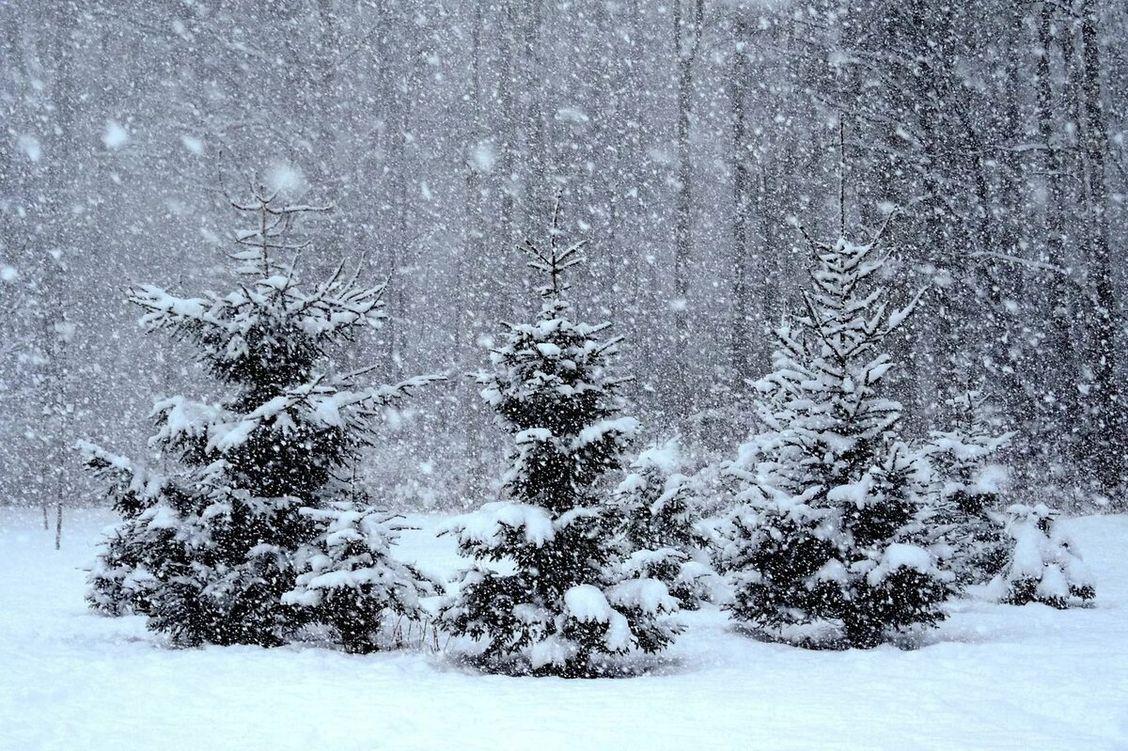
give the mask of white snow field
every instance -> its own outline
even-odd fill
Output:
[[[671,652],[671,661],[644,678],[579,680],[485,676],[454,665],[441,654],[409,651],[357,657],[314,647],[169,649],[136,618],[112,619],[91,615],[85,608],[83,566],[92,560],[100,529],[113,520],[106,511],[71,513],[59,553],[31,510],[0,509],[0,749],[18,751],[179,750],[352,750],[601,749],[653,751],[664,749],[897,749],[1128,749],[1128,516],[1088,517],[1068,522],[1099,584],[1096,608],[1071,611],[962,602],[951,619],[914,652],[885,647],[870,651],[816,652],[757,642],[732,632],[716,610],[684,616],[688,629]],[[458,567],[452,539],[432,537],[442,518],[418,517],[422,529],[405,537],[400,554],[438,573]]]

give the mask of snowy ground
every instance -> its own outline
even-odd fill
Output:
[[[62,552],[56,552],[32,512],[0,509],[0,750],[96,749],[307,750],[614,749],[618,751],[674,749],[1087,749],[1128,749],[1128,516],[1073,520],[1072,529],[1098,579],[1097,608],[1077,611],[967,604],[922,649],[907,652],[888,647],[866,652],[815,653],[752,641],[729,631],[717,612],[693,614],[667,665],[656,674],[632,679],[581,681],[481,676],[453,666],[439,654],[407,653],[355,657],[315,648],[169,650],[135,618],[105,619],[86,613],[82,567],[91,559],[99,529],[112,519],[104,512],[78,512],[70,518]],[[433,571],[449,571],[458,565],[451,541],[422,531],[405,538],[401,553]],[[422,526],[433,529],[439,520],[423,517]]]

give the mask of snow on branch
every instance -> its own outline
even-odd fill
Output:
[[[113,453],[89,441],[78,440],[73,447],[81,454],[83,463],[97,478],[106,483],[108,495],[117,511],[128,516],[137,513],[165,491],[167,480],[164,475],[151,471],[127,458]]]
[[[360,435],[370,428],[371,422],[383,414],[382,410],[408,396],[417,389],[445,378],[439,375],[416,376],[395,384],[355,390],[346,390],[349,384],[338,379],[329,380],[323,375],[267,401],[235,422],[214,425],[209,433],[208,450],[229,451],[242,446],[255,431],[264,425],[287,426],[300,423],[318,430],[343,430]]]

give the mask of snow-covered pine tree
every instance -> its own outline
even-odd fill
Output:
[[[439,584],[414,567],[395,559],[391,552],[401,531],[409,529],[398,516],[384,513],[353,499],[331,503],[321,509],[307,508],[302,511],[322,529],[314,543],[299,550],[295,558],[298,575],[293,590],[282,595],[282,602],[316,614],[315,620],[333,628],[346,651],[360,653],[373,651],[385,645],[394,646],[400,639],[402,623],[421,623],[427,615],[420,602],[420,596],[434,594]]]
[[[178,396],[156,402],[153,413],[159,430],[149,443],[163,457],[160,475],[89,445],[84,448],[89,466],[110,481],[109,494],[125,519],[111,536],[91,577],[91,602],[104,613],[134,609],[148,616],[150,629],[169,634],[175,644],[281,644],[302,624],[340,624],[337,600],[302,597],[283,603],[283,594],[310,583],[298,575],[340,564],[316,556],[355,556],[355,549],[332,542],[338,524],[355,512],[337,505],[352,497],[341,473],[370,442],[385,407],[433,378],[422,377],[383,387],[361,387],[357,381],[365,371],[338,374],[331,369],[330,346],[382,321],[382,287],[364,287],[341,267],[327,281],[307,291],[296,279],[294,265],[278,260],[278,254],[296,252],[306,244],[295,239],[295,219],[320,207],[284,204],[260,187],[251,203],[233,205],[255,218],[255,227],[235,235],[242,248],[232,255],[240,284],[230,293],[182,299],[150,285],[131,289],[130,300],[144,309],[143,325],[195,344],[201,361],[229,392],[220,403],[206,403]],[[386,566],[377,596],[355,598],[356,607],[372,609],[413,601],[412,590],[426,584],[404,567]],[[403,595],[393,599],[383,596],[391,588]]]
[[[832,244],[809,241],[814,263],[810,289],[803,297],[804,312],[776,331],[775,371],[756,385],[764,397],[758,404],[759,417],[765,427],[730,470],[747,483],[732,521],[732,537],[720,556],[721,565],[732,573],[735,597],[728,607],[738,621],[769,636],[813,645],[871,647],[885,640],[894,630],[918,624],[931,624],[945,617],[939,606],[950,592],[951,573],[940,569],[933,552],[915,542],[929,510],[927,466],[897,438],[902,405],[879,394],[892,363],[882,345],[915,309],[920,293],[902,308],[890,311],[878,277],[889,255],[876,252],[881,232],[871,241],[860,245],[841,238]]]
[[[1074,543],[1057,525],[1057,513],[1042,503],[1033,505],[1013,504],[1006,509],[1007,523],[1006,527],[1011,543],[1003,569],[991,582],[990,588],[1002,601],[1018,605],[1039,602],[1061,609],[1088,604],[1095,596],[1095,586],[1091,574],[1081,559]]]
[[[961,585],[985,583],[1001,571],[1009,549],[1003,514],[1002,494],[1009,477],[1008,468],[1000,462],[1000,454],[1010,442],[1012,433],[1000,433],[992,421],[990,412],[981,391],[969,389],[946,402],[956,419],[948,431],[931,431],[924,453],[932,468],[938,496],[938,512],[932,521],[949,547],[948,562]]]
[[[607,671],[606,658],[638,650],[656,653],[669,643],[676,631],[658,616],[676,609],[676,603],[659,580],[630,578],[622,568],[609,499],[612,490],[600,481],[607,471],[621,467],[621,454],[638,427],[636,419],[622,416],[621,380],[607,372],[619,340],[601,338],[610,324],[591,325],[577,321],[564,297],[563,273],[581,262],[581,243],[559,247],[559,202],[554,213],[548,248],[525,243],[530,266],[548,277],[539,314],[532,323],[505,324],[505,338],[491,354],[492,369],[477,376],[485,399],[497,412],[500,424],[515,433],[510,468],[502,480],[507,502],[493,502],[451,524],[462,552],[477,563],[462,574],[460,593],[442,608],[442,621],[453,634],[470,637],[478,643],[477,661],[487,670],[579,677]]]
[[[680,443],[675,437],[662,443],[649,446],[632,462],[629,473],[617,487],[613,501],[628,554],[625,567],[635,577],[661,580],[683,609],[693,610],[710,597],[716,578],[709,561],[709,539],[700,528],[700,513],[696,488],[692,479],[681,472],[683,461]]]

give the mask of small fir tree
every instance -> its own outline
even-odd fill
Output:
[[[696,487],[692,479],[681,473],[682,463],[681,448],[677,439],[671,439],[661,444],[653,445],[641,452],[631,465],[629,473],[616,489],[614,504],[628,555],[625,568],[635,577],[656,579],[664,583],[683,609],[693,610],[710,597],[716,576],[709,564],[709,539],[700,528],[700,513]]]
[[[396,560],[391,553],[399,533],[408,528],[399,516],[387,514],[351,500],[331,503],[324,509],[302,509],[322,530],[312,544],[301,549],[295,559],[295,569],[299,572],[293,590],[282,595],[282,602],[317,614],[316,620],[334,629],[346,651],[360,653],[373,651],[386,644],[395,645],[401,634],[403,623],[422,623],[428,615],[421,604],[420,597],[434,595],[438,584],[413,566]]]
[[[916,543],[929,513],[927,468],[898,438],[901,404],[879,395],[892,362],[882,346],[913,311],[920,294],[901,309],[890,312],[882,285],[873,283],[889,256],[877,253],[875,241],[859,245],[842,238],[832,244],[810,242],[815,264],[811,277],[812,289],[803,296],[804,312],[776,332],[775,371],[756,385],[763,396],[757,411],[766,428],[730,469],[747,483],[739,498],[743,505],[732,517],[731,540],[720,556],[722,565],[732,572],[735,599],[727,606],[740,623],[768,635],[813,645],[872,647],[904,627],[933,624],[944,617],[939,604],[949,595],[951,574],[940,569],[934,552]]]
[[[311,583],[298,577],[313,568],[348,567],[355,549],[332,542],[335,526],[367,505],[367,499],[355,499],[353,513],[339,505],[351,497],[342,473],[372,441],[374,428],[386,406],[432,379],[415,378],[393,386],[361,387],[356,373],[333,373],[328,348],[365,327],[378,327],[382,319],[382,287],[363,287],[340,266],[329,280],[308,291],[297,282],[293,265],[277,260],[277,253],[294,251],[305,244],[294,240],[296,218],[318,207],[284,205],[260,188],[251,204],[234,206],[255,217],[255,228],[236,234],[242,249],[232,255],[240,282],[231,293],[181,299],[151,285],[132,289],[129,299],[146,310],[142,322],[151,331],[163,331],[197,346],[201,362],[230,391],[219,403],[203,403],[179,396],[157,402],[153,411],[159,431],[150,441],[168,471],[158,474],[91,446],[85,447],[89,466],[110,481],[109,494],[125,519],[108,541],[91,578],[91,602],[104,613],[131,610],[146,614],[151,629],[168,634],[178,645],[247,643],[278,646],[307,624],[341,625],[339,598],[299,597],[283,602],[283,595]],[[425,584],[403,566],[387,565],[385,588],[405,593]],[[358,596],[356,617],[367,623],[376,616],[369,610],[391,600]],[[387,559],[376,555],[371,564],[379,566]]]
[[[607,368],[620,340],[600,337],[610,324],[589,325],[574,320],[571,307],[564,299],[563,273],[580,263],[581,242],[561,249],[557,244],[559,209],[557,205],[547,250],[526,243],[530,266],[548,277],[539,314],[532,323],[507,324],[503,342],[491,355],[492,368],[478,376],[484,398],[497,411],[499,422],[515,434],[510,467],[501,484],[510,501],[489,504],[452,524],[462,553],[479,562],[461,576],[460,594],[443,608],[441,618],[455,635],[470,637],[478,643],[477,659],[488,670],[577,677],[598,674],[608,669],[606,658],[638,650],[655,653],[669,644],[675,629],[659,620],[659,614],[676,609],[676,603],[659,580],[630,578],[622,569],[608,489],[601,481],[606,472],[620,467],[622,451],[637,430],[637,420],[620,415],[624,404],[618,394],[624,380],[610,375]],[[505,560],[513,570],[488,566]]]
[[[1000,453],[1009,445],[1012,434],[999,432],[992,422],[984,397],[977,390],[969,390],[946,402],[955,414],[955,423],[949,431],[931,431],[924,453],[933,470],[938,498],[938,512],[932,522],[949,548],[949,564],[961,585],[986,583],[1002,570],[1009,548],[1009,541],[1005,531],[1002,496],[1009,474],[1007,467],[1000,462]]]
[[[1006,509],[1007,529],[1011,544],[1002,572],[991,581],[990,589],[1003,601],[1011,604],[1022,605],[1037,602],[1061,609],[1088,604],[1095,596],[1095,586],[1092,576],[1080,557],[1075,544],[1057,525],[1057,513],[1043,504],[1028,505],[1015,503]]]

